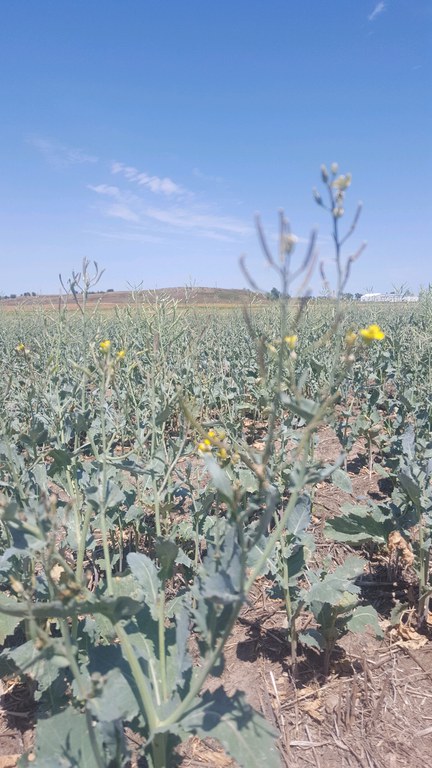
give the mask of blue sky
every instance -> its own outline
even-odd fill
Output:
[[[88,256],[106,269],[102,288],[128,289],[128,283],[148,288],[190,284],[227,287],[245,286],[237,262],[243,252],[256,279],[266,290],[277,283],[262,259],[253,228],[253,214],[260,211],[272,245],[276,246],[277,210],[283,207],[298,238],[297,257],[302,257],[310,228],[319,226],[318,253],[332,277],[330,222],[313,200],[310,189],[320,184],[320,164],[338,161],[340,170],[353,173],[344,222],[361,199],[365,209],[351,244],[354,249],[365,239],[369,245],[353,271],[350,289],[389,290],[405,282],[414,290],[432,280],[431,190],[432,186],[432,2],[426,0],[102,0],[4,0],[0,5],[0,160],[0,293],[57,292],[59,271],[66,276]]]

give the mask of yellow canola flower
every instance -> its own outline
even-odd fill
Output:
[[[211,451],[211,445],[210,441],[203,441],[198,444],[198,449],[200,452],[207,453]]]
[[[227,450],[223,447],[218,450],[217,454],[220,459],[225,460],[228,458],[228,454]]]
[[[345,341],[348,346],[353,346],[357,338],[357,334],[355,332],[351,331],[347,333],[345,337]]]
[[[117,352],[117,359],[119,359],[120,360],[125,358],[125,355],[126,353],[124,349],[122,349]]]
[[[368,328],[360,329],[360,334],[363,339],[368,342],[375,340],[380,341],[385,338],[385,334],[380,327],[376,324],[371,324]]]
[[[291,336],[286,336],[284,339],[285,342],[291,350],[294,350],[295,346],[297,345],[298,337],[297,335],[289,335]]]
[[[106,353],[110,350],[111,344],[112,343],[108,340],[103,340],[105,341],[100,342],[99,346],[102,352]]]
[[[24,343],[19,343],[15,348],[17,352],[24,352],[26,351],[26,347],[25,347]]]

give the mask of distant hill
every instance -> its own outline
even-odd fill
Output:
[[[266,294],[258,293],[245,289],[237,289],[198,287],[174,287],[172,288],[139,291],[136,295],[141,302],[150,304],[165,297],[174,300],[182,305],[209,306],[220,306],[225,307],[241,305],[246,302],[267,300]],[[72,308],[76,305],[72,296],[48,295],[40,295],[38,296],[19,296],[12,298],[0,298],[0,307],[7,309],[19,307],[45,307],[58,306],[59,301],[66,302]],[[110,291],[90,293],[88,299],[88,306],[92,308],[98,305],[105,309],[128,304],[134,300],[134,294],[130,291]]]

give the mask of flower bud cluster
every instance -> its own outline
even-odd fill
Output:
[[[290,351],[290,357],[294,359],[298,356],[295,351],[298,341],[298,336],[294,334],[292,335],[288,335],[284,337],[283,342]],[[277,354],[278,350],[282,343],[280,339],[277,339],[272,342],[268,343],[267,347],[269,351],[273,354]]]
[[[358,338],[362,340],[366,343],[370,343],[373,341],[381,341],[385,338],[385,334],[378,324],[372,324],[365,328],[360,329],[358,333],[352,330],[348,331],[345,336],[345,343],[348,351],[351,352]]]
[[[110,355],[112,346],[111,341],[107,339],[100,342],[99,347],[100,351],[107,356]],[[117,351],[115,356],[118,361],[122,360],[126,357],[126,352],[123,348]]]
[[[198,452],[202,454],[214,454],[220,461],[224,463],[230,460],[234,464],[238,462],[240,458],[239,454],[234,452],[235,453],[230,454],[225,431],[219,428],[211,429],[207,432],[207,436],[197,445]]]
[[[24,343],[21,342],[15,347],[15,351],[20,354],[24,355],[28,355],[30,353],[30,349],[26,347]]]

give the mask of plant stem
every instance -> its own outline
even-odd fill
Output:
[[[152,744],[153,768],[168,768],[167,757],[167,740],[168,735],[165,731],[165,733],[159,733],[155,734]]]
[[[158,633],[159,653],[159,657],[161,677],[162,696],[164,701],[166,701],[168,697],[166,663],[165,638],[165,581],[159,594],[158,617]]]

